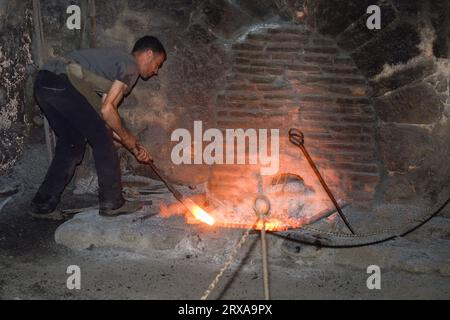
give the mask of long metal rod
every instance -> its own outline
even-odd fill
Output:
[[[181,202],[184,206],[188,207],[184,204],[184,198],[182,194],[169,182],[168,181],[159,171],[157,167],[155,166],[153,162],[148,162],[150,163],[147,163],[152,169],[154,172],[166,186],[169,190],[179,202]]]
[[[356,234],[355,233],[353,229],[341,209],[334,196],[326,183],[323,178],[313,161],[308,152],[304,146],[301,146],[301,149],[320,182],[322,186],[326,192],[336,208],[340,216],[352,234]]]
[[[190,208],[187,204],[187,202],[191,202],[182,195],[180,191],[179,191],[160,173],[158,169],[152,161],[151,161],[147,163],[153,171],[166,186],[176,199],[190,212],[192,212],[192,208]]]
[[[262,221],[261,238],[261,253],[262,257],[263,279],[263,283],[265,300],[270,300],[269,278],[268,263],[267,252],[266,231],[265,215],[260,215],[260,220]]]
[[[259,220],[262,224],[260,232],[261,238],[261,257],[262,261],[263,281],[264,294],[265,300],[270,300],[269,276],[268,261],[268,257],[266,235],[266,218],[270,213],[271,207],[269,199],[263,194],[259,194],[257,198],[255,199],[255,203],[253,208]]]
[[[306,148],[304,144],[304,136],[302,132],[296,129],[290,129],[289,134],[290,142],[299,147],[313,170],[330,199],[333,203],[340,216],[344,223],[353,235],[355,232],[348,221],[345,215],[342,211],[334,196],[326,183],[323,178]]]

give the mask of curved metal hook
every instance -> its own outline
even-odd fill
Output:
[[[289,138],[290,142],[298,147],[304,146],[304,136],[303,132],[298,129],[294,128],[289,130]]]

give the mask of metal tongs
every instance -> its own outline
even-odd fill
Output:
[[[305,146],[304,136],[303,132],[298,129],[293,128],[289,132],[289,139],[291,143],[300,148],[306,159],[313,170],[323,188],[326,192],[330,199],[333,203],[339,215],[348,229],[349,229],[352,234],[356,234],[354,230],[348,221],[342,210],[328,186],[322,176],[310,155]]]

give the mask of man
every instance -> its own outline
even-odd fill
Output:
[[[35,97],[41,109],[58,138],[54,158],[43,182],[31,203],[32,216],[44,218],[55,210],[66,186],[72,179],[76,166],[80,164],[84,154],[86,142],[92,146],[99,186],[99,213],[103,216],[114,216],[134,212],[139,209],[139,205],[125,201],[122,195],[121,174],[118,156],[114,146],[114,138],[118,141],[134,155],[139,162],[144,163],[152,161],[151,156],[134,135],[125,128],[119,115],[118,108],[123,98],[131,92],[139,77],[145,80],[157,75],[167,56],[165,49],[156,37],[146,36],[137,41],[131,54],[112,48],[76,50],[63,58],[56,58],[49,61],[38,74],[34,86]]]

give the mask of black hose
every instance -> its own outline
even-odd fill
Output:
[[[319,231],[303,228],[304,234],[296,233],[296,236],[300,239],[294,239],[276,232],[269,232],[269,234],[291,241],[308,245],[312,245],[317,247],[338,248],[351,248],[369,246],[389,241],[397,238],[398,237],[403,237],[413,232],[423,226],[442,211],[450,202],[450,198],[432,214],[424,220],[399,235],[386,235],[380,234],[365,237],[373,239],[369,241],[355,244],[338,245],[326,242],[330,239],[324,238],[325,234],[321,234]],[[300,148],[325,190],[335,206],[344,223],[354,235],[353,230],[331,192],[322,177],[305,147],[304,135],[303,132],[294,128],[289,131],[289,139],[292,144]],[[382,237],[379,240],[376,236]],[[351,239],[359,237],[357,235]]]
[[[388,235],[384,236],[380,239],[372,240],[367,242],[363,242],[354,244],[346,244],[342,245],[330,243],[327,243],[327,238],[322,238],[318,231],[316,235],[312,235],[297,233],[296,234],[299,238],[293,238],[284,235],[278,232],[267,232],[276,237],[284,239],[293,242],[318,247],[339,249],[340,248],[353,248],[369,246],[378,244],[393,240],[400,237],[403,237],[417,230],[439,214],[450,202],[450,198],[448,198],[437,210],[423,221],[415,225],[398,235]],[[297,232],[303,229],[299,229],[295,231]],[[309,231],[305,229],[304,231]]]

